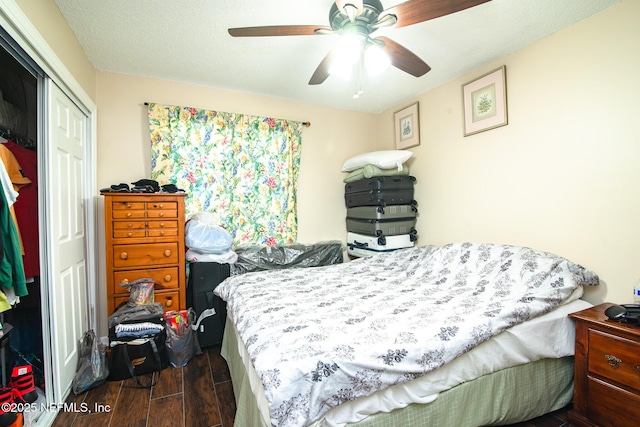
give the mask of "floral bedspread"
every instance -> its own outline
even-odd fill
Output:
[[[227,310],[263,383],[273,426],[303,426],[312,423],[333,406],[418,377],[447,363],[505,329],[545,313],[566,302],[577,288],[583,285],[597,285],[599,281],[596,274],[559,256],[522,247],[490,244],[458,243],[440,247],[426,246],[412,248],[332,266],[250,273],[229,278],[216,288],[215,293],[228,302]]]

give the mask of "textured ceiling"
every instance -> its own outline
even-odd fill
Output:
[[[331,0],[79,0],[54,0],[97,70],[187,83],[364,112],[377,113],[456,78],[485,64],[505,56],[606,8],[621,0],[495,0],[454,14],[402,28],[378,30],[374,36],[384,35],[405,46],[431,66],[432,70],[418,79],[391,66],[382,74],[364,80],[364,94],[358,99],[352,99],[356,84],[331,76],[321,85],[309,86],[308,81],[319,63],[338,40],[338,35],[237,38],[228,35],[227,28],[272,25],[328,25]],[[385,9],[403,2],[396,0],[381,0]]]

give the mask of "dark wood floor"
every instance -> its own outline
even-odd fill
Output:
[[[232,386],[226,362],[220,355],[220,346],[205,348],[201,356],[196,356],[183,368],[168,368],[154,375],[155,385],[150,389],[139,389],[132,379],[109,382],[76,396],[72,394],[66,402],[74,402],[78,411],[60,412],[52,426],[57,427],[80,426],[145,427],[178,426],[199,427],[232,427],[235,414],[235,403]],[[144,384],[149,384],[152,375],[147,375],[140,378]],[[101,412],[83,413],[83,408],[105,410]]]
[[[54,422],[53,427],[101,426],[152,427],[170,426],[175,427],[232,427],[235,413],[235,403],[232,386],[226,362],[220,355],[220,346],[215,346],[204,349],[203,355],[194,357],[184,368],[169,368],[154,376],[155,385],[150,389],[139,389],[132,379],[107,383],[77,396],[71,395],[67,401],[69,409],[76,408],[77,410],[61,411]],[[570,425],[567,419],[568,407],[527,422],[516,424],[511,427],[566,427]],[[146,385],[151,380],[151,374],[141,378]]]

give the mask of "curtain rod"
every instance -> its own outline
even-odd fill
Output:
[[[301,123],[303,124],[302,125],[306,126],[304,127],[309,127],[311,126],[311,122],[309,121],[305,121]],[[145,102],[144,105],[147,106],[150,104],[147,102]]]

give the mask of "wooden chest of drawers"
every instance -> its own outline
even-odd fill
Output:
[[[153,278],[155,285],[155,302],[162,302],[167,310],[186,309],[186,272],[184,238],[184,194],[148,193],[104,193],[107,289],[108,315],[111,315],[120,304],[129,300],[128,288],[120,283],[132,282],[141,278]]]
[[[569,315],[576,320],[576,343],[573,411],[569,413],[569,419],[574,425],[581,426],[621,427],[640,425],[640,326],[629,325],[609,320],[604,313],[605,309],[613,304],[607,303]]]

